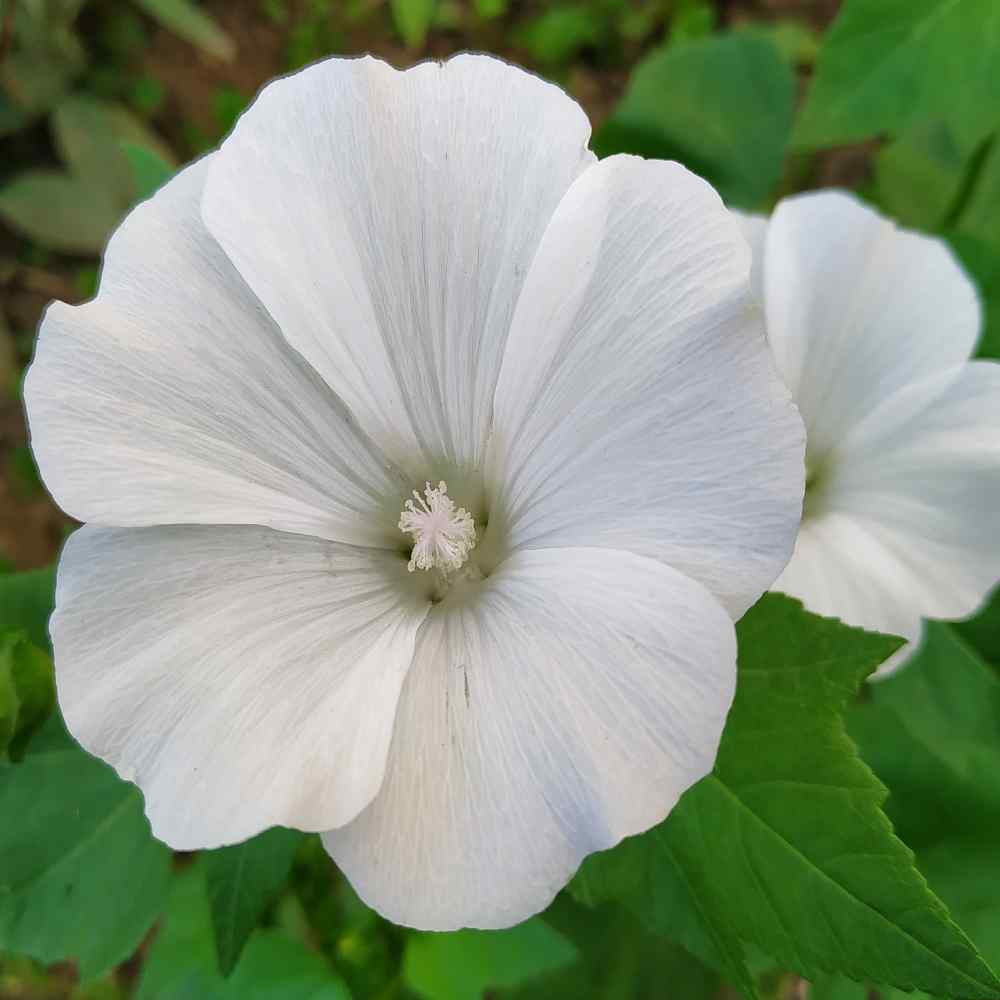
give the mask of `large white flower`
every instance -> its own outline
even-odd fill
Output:
[[[970,360],[980,331],[981,313],[975,290],[944,241],[901,229],[847,193],[822,192],[789,198],[780,203],[769,221],[752,217],[742,220],[755,251],[754,284],[764,305],[768,338],[779,370],[800,408],[807,430],[807,483],[802,525],[793,557],[774,588],[798,597],[815,612],[913,640],[879,669],[882,676],[901,666],[921,635],[921,618],[956,619],[974,612],[1000,577],[1000,364]]]
[[[61,709],[78,740],[142,788],[155,834],[178,849],[224,845],[278,823],[316,831],[365,900],[396,921],[432,928],[508,926],[546,905],[586,855],[661,821],[684,790],[711,768],[735,683],[734,620],[772,583],[792,552],[804,481],[802,423],[774,371],[749,293],[750,248],[710,187],[676,164],[617,156],[596,164],[584,113],[557,88],[490,58],[465,56],[400,73],[375,60],[330,60],[267,87],[218,151],[186,170],[128,217],[109,244],[97,299],[76,309],[56,302],[47,312],[26,390],[34,450],[53,496],[86,525],[69,540],[61,561],[53,633]]]

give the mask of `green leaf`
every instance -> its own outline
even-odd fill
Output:
[[[175,878],[165,919],[147,954],[135,1000],[322,1000],[350,1000],[347,989],[321,956],[311,951],[301,942],[278,931],[260,931],[252,937],[231,977],[224,981],[217,966],[203,864],[196,862]]]
[[[920,124],[884,147],[875,158],[875,183],[877,198],[882,208],[904,225],[934,232],[947,222],[962,185],[963,175],[970,153],[958,140],[949,124],[943,121],[933,121]]]
[[[951,627],[985,662],[991,664],[995,668],[1000,668],[1000,588],[996,588],[990,598],[975,616],[965,621],[953,623]]]
[[[967,998],[1000,996],[999,983],[915,869],[911,852],[895,836],[881,808],[887,792],[857,756],[840,716],[863,679],[901,644],[898,639],[868,633],[805,613],[797,601],[769,594],[739,622],[739,684],[713,773],[688,792],[666,822],[628,845],[634,870],[615,895],[649,919],[670,911],[659,896],[675,891],[676,876],[661,889],[662,871],[670,866],[680,871],[707,929],[714,928],[716,938],[752,941],[783,966],[810,978],[838,971],[853,978]],[[613,853],[591,857],[583,871],[615,863]]]
[[[22,764],[0,764],[0,863],[0,948],[32,956],[47,963],[76,957],[82,979],[94,978],[131,955],[162,908],[169,881],[170,851],[151,837],[137,788],[120,780],[110,768],[85,753],[72,742],[55,716],[31,744]]]
[[[1000,246],[994,247],[980,239],[961,232],[950,232],[949,240],[966,270],[978,288],[983,308],[983,330],[977,349],[977,356],[981,358],[1000,358]],[[995,661],[1000,662],[1000,642],[991,656]]]
[[[391,0],[391,9],[395,25],[405,44],[412,49],[418,49],[423,47],[437,7],[437,0]]]
[[[926,625],[923,646],[903,670],[872,687],[870,700],[854,709],[849,718],[850,730],[865,758],[892,791],[888,809],[902,836],[918,851],[947,837],[978,835],[980,831],[997,829],[1000,813],[1000,678],[948,624],[930,622]]]
[[[48,621],[54,606],[55,566],[42,569],[0,575],[0,627],[5,626],[23,629],[32,643],[43,650],[52,651],[48,632]]]
[[[307,948],[302,942],[279,931],[261,931],[251,940],[240,962],[222,994],[223,1000],[350,1000],[350,993],[341,979],[335,975],[321,956]]]
[[[567,63],[583,48],[598,44],[602,39],[606,30],[606,23],[595,10],[580,4],[564,4],[549,8],[522,26],[517,35],[517,42],[527,48],[532,60],[543,65],[552,67]]]
[[[218,969],[203,867],[196,862],[174,878],[170,891],[165,915],[143,963],[136,1000],[185,1000],[196,997],[200,1000],[217,1000],[224,985]]]
[[[969,195],[956,226],[958,231],[972,238],[981,240],[990,247],[996,255],[1000,257],[1000,136],[994,134],[979,148],[980,156],[975,165],[975,173],[970,182]]]
[[[1000,905],[995,888],[1000,878],[1000,855],[995,838],[1000,816],[1000,677],[963,637],[962,626],[927,623],[924,644],[903,670],[871,688],[871,698],[849,714],[850,729],[866,758],[890,788],[889,810],[900,829],[917,850],[918,866],[993,967],[1000,967]]]
[[[719,1000],[721,983],[718,976],[682,948],[663,937],[647,934],[633,916],[620,906],[606,905],[592,909],[578,904],[562,893],[544,914],[544,919],[575,944],[579,955],[575,963],[540,975],[517,989],[495,992],[499,1000],[629,1000],[661,1000],[666,996],[687,1000]]]
[[[600,155],[623,152],[680,160],[713,183],[728,203],[750,208],[761,205],[772,194],[781,175],[785,151],[792,122],[794,83],[792,71],[772,42],[751,32],[740,32],[670,46],[653,53],[637,66],[622,102],[594,140]]]
[[[121,147],[130,168],[136,200],[143,200],[154,194],[173,175],[173,167],[158,154],[148,148],[123,141]]]
[[[242,843],[204,853],[204,859],[208,892],[220,968],[226,976],[235,966],[246,941],[267,905],[272,902],[288,877],[295,853],[303,838],[302,832],[277,827],[264,832]]]
[[[476,15],[485,20],[496,18],[501,16],[507,12],[508,4],[508,0],[474,0],[473,5]]]
[[[169,171],[173,157],[168,147],[137,118],[121,106],[84,95],[74,95],[62,101],[56,109],[52,120],[54,136],[61,155],[71,174],[113,202],[122,214],[138,196],[135,173],[124,145],[147,151],[147,155],[162,162]]]
[[[11,759],[19,759],[33,734],[47,718],[55,703],[55,689],[52,663],[48,655],[31,643],[24,631],[0,628],[0,754],[7,750]]]
[[[120,219],[121,209],[111,196],[99,189],[93,189],[83,181],[55,171],[29,169],[0,190],[0,217],[15,229],[49,248],[66,252],[88,254],[100,252],[108,235]]]
[[[134,0],[139,7],[164,27],[199,48],[204,52],[221,60],[232,61],[236,52],[235,42],[217,25],[216,21],[189,0]]]
[[[975,142],[996,124],[1000,102],[1000,21],[995,0],[846,0],[820,51],[811,87],[792,139],[797,148],[816,148],[865,139],[884,132],[897,136],[919,123],[943,119],[953,123],[962,141]]]
[[[572,963],[577,957],[576,948],[561,934],[539,918],[534,918],[508,930],[494,931],[465,930],[452,933],[411,933],[407,939],[403,965],[404,979],[414,991],[430,1000],[478,1000],[488,990],[517,987],[531,978]]]

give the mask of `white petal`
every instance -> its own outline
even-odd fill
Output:
[[[842,443],[834,455],[833,473],[824,506],[864,521],[898,556],[901,570],[919,594],[918,611],[927,618],[961,618],[974,612],[1000,578],[1000,364],[982,361],[964,364],[957,376],[950,371],[898,393]]]
[[[60,563],[55,612],[51,621],[59,699],[68,727],[81,744],[142,788],[154,834],[176,849],[208,848],[240,840],[276,824],[315,830],[347,822],[372,799],[381,784],[399,692],[413,654],[417,631],[429,605],[416,598],[403,557],[250,526],[114,529],[86,526],[70,537]]]
[[[750,279],[752,292],[758,303],[763,307],[764,297],[764,262],[768,221],[766,217],[754,214],[748,214],[735,210],[731,210],[739,225],[742,233],[750,246],[752,258],[751,275]]]
[[[185,170],[129,215],[108,245],[97,299],[78,308],[55,302],[46,313],[25,391],[33,448],[45,482],[61,506],[78,519],[128,526],[161,523],[254,523],[361,543],[395,545],[399,538],[392,518],[399,510],[378,511],[387,494],[402,496],[408,487],[354,425],[342,402],[287,344],[200,222],[198,204],[208,164],[204,159]]]
[[[516,298],[547,221],[573,178],[594,159],[586,149],[591,128],[580,108],[559,89],[491,57],[463,55],[444,63],[428,62],[402,73],[375,59],[330,59],[266,87],[224,143],[213,164],[203,204],[207,224],[293,344],[311,361],[357,416],[364,428],[400,463],[426,472],[426,462],[477,464],[489,432],[492,396]]]
[[[803,478],[803,425],[771,365],[758,310],[748,297],[749,252],[736,223],[709,186],[677,164],[617,156],[602,161],[579,178],[562,201],[545,236],[519,301],[497,392],[492,477],[496,490],[489,521],[497,535],[508,534],[510,546],[603,545],[657,558],[704,584],[738,617],[771,584],[790,556],[800,516]]]
[[[684,790],[711,770],[735,685],[735,634],[726,612],[703,587],[661,564],[619,551],[565,548],[518,553],[502,565],[470,602],[435,609],[425,623],[401,699],[385,782],[377,798],[350,826],[324,834],[323,842],[364,900],[395,922],[430,929],[509,927],[545,907],[588,853],[606,848],[663,820]]]
[[[802,526],[792,559],[772,589],[797,597],[813,613],[839,619],[850,625],[907,639],[909,643],[878,667],[876,674],[882,676],[898,668],[910,656],[921,633],[919,582],[911,579],[902,568],[896,554],[884,545],[877,530],[844,514],[830,513],[807,519]]]
[[[963,618],[977,610],[1000,577],[1000,364],[974,361],[898,391],[860,423],[830,454],[817,498],[809,503],[819,509],[804,522],[792,561],[774,587],[802,598],[808,608],[859,625],[916,639],[921,618]],[[903,660],[898,655],[888,666],[897,668]]]
[[[981,320],[976,291],[944,241],[900,229],[852,196],[837,192],[822,192],[786,199],[779,204],[768,227],[764,268],[767,333],[779,369],[806,422],[810,462],[819,461],[856,425],[896,389],[969,359],[978,336]]]

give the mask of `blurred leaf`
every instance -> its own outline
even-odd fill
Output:
[[[621,151],[679,160],[714,184],[727,202],[750,209],[764,203],[778,183],[792,120],[794,85],[792,72],[773,44],[746,31],[668,47],[652,53],[636,67],[623,100],[594,142],[601,156]]]
[[[55,689],[52,662],[47,654],[30,642],[25,633],[19,629],[0,628],[0,756],[6,750],[12,760],[20,759],[30,738],[50,714],[55,703]]]
[[[992,246],[980,239],[969,236],[962,232],[952,232],[948,234],[951,244],[966,270],[978,288],[983,308],[983,330],[977,349],[977,357],[1000,359],[1000,247]],[[994,654],[1000,661],[1000,649]]]
[[[228,975],[235,965],[246,941],[267,905],[272,901],[287,880],[295,853],[304,836],[301,832],[277,827],[262,833],[242,843],[204,853],[205,871],[219,964],[223,974]]]
[[[508,0],[474,0],[473,5],[476,15],[483,19],[491,19],[499,17],[505,14],[508,9]]]
[[[53,129],[56,143],[70,173],[94,190],[106,195],[122,212],[134,201],[136,194],[135,175],[123,145],[143,148],[168,165],[174,161],[171,151],[158,137],[133,115],[121,106],[82,95],[74,95],[61,102],[53,115]]]
[[[806,613],[795,600],[768,594],[739,622],[739,687],[722,739],[715,772],[687,792],[666,822],[609,853],[589,858],[578,877],[594,898],[620,898],[668,934],[671,910],[662,897],[676,891],[679,870],[707,924],[717,923],[717,937],[751,940],[783,966],[811,978],[833,970],[858,979],[970,998],[1000,996],[1000,985],[919,875],[905,845],[895,837],[881,807],[886,791],[857,756],[840,716],[864,678],[901,644],[899,639],[869,633]]]
[[[156,153],[147,148],[129,143],[122,143],[122,150],[128,162],[132,175],[132,182],[137,200],[144,200],[156,192],[173,174],[173,167]]]
[[[606,31],[606,22],[595,10],[580,4],[551,7],[522,26],[517,35],[517,42],[527,48],[533,61],[546,66],[555,66],[567,63],[583,48],[601,43]]]
[[[577,950],[568,940],[538,917],[507,930],[493,931],[466,930],[450,933],[412,933],[408,936],[402,972],[407,983],[414,991],[430,1000],[478,1000],[488,990],[516,987],[534,977],[569,964],[577,958]]]
[[[812,66],[819,51],[821,40],[820,34],[808,24],[797,20],[785,19],[772,22],[750,22],[746,27],[738,26],[737,30],[746,31],[768,40],[775,45],[783,57],[792,67],[805,66]]]
[[[152,838],[143,811],[141,795],[136,787],[119,779],[110,768],[83,752],[68,736],[55,715],[33,740],[22,764],[0,764],[0,884],[0,948],[31,955],[47,963],[77,957],[82,979],[92,979],[132,954],[158,914],[167,892],[171,852]]]
[[[670,39],[672,43],[695,40],[711,35],[715,28],[716,12],[713,6],[705,0],[688,0],[678,5],[670,20]]]
[[[849,716],[850,729],[867,761],[892,790],[889,813],[905,840],[917,849],[959,832],[995,829],[1000,820],[1000,679],[947,624],[928,622],[921,649],[902,671],[872,686],[870,701],[857,707]]]
[[[22,2],[0,6],[12,8],[14,14],[12,48],[0,62],[0,136],[24,127],[37,117],[46,112],[59,100],[86,66],[86,54],[73,29],[73,24],[83,0],[43,3]]]
[[[334,974],[325,960],[317,953],[309,949],[301,942],[278,931],[261,931],[252,938],[244,953],[243,957],[222,993],[223,1000],[350,1000],[350,993],[341,979]]]
[[[212,18],[189,0],[133,0],[141,9],[164,27],[214,57],[226,61],[232,60],[236,52],[235,43],[218,25]]]
[[[52,652],[48,631],[48,620],[54,606],[55,567],[0,575],[0,625],[24,630],[30,641],[41,649]]]
[[[605,905],[592,909],[576,903],[563,893],[544,914],[544,919],[576,945],[580,957],[572,964],[538,976],[518,989],[494,991],[499,1000],[578,1000],[584,998],[611,1000],[662,1000],[666,996],[687,1000],[717,1000],[721,996],[719,976],[677,945],[662,937],[647,934],[632,915],[619,906]]]
[[[222,86],[213,95],[213,113],[221,135],[230,132],[235,125],[237,120],[249,103],[250,99],[237,88],[230,86]]]
[[[197,862],[175,878],[165,920],[146,956],[135,1000],[310,1000],[350,1000],[347,989],[321,956],[311,951],[301,942],[278,931],[262,931],[252,936],[231,978],[223,980],[217,967],[203,866]]]
[[[875,159],[875,184],[879,204],[904,225],[932,231],[944,225],[962,186],[963,174],[970,152],[959,143],[948,122],[933,121],[920,124],[884,147]]]
[[[994,254],[1000,257],[1000,138],[995,133],[979,149],[979,156],[974,165],[974,174],[969,180],[969,192],[956,223],[957,230],[990,246]]]
[[[435,12],[438,0],[391,0],[391,9],[396,28],[407,47],[418,50],[424,46]]]
[[[108,235],[120,219],[121,209],[107,193],[92,188],[82,180],[55,171],[28,170],[0,190],[0,217],[14,228],[47,247],[65,252],[87,254],[101,252]]]
[[[29,498],[41,495],[44,488],[30,448],[26,445],[17,445],[9,452],[6,471],[8,482],[15,495]]]
[[[995,0],[845,0],[818,56],[816,72],[792,139],[797,148],[816,148],[865,139],[883,132],[897,135],[922,122],[944,119],[952,123],[963,142],[975,142],[998,122],[1000,102],[1000,24]]]

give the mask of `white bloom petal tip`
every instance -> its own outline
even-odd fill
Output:
[[[408,567],[408,571],[438,569],[446,574],[461,569],[477,541],[474,519],[463,507],[457,507],[447,493],[447,484],[441,480],[435,489],[427,481],[423,497],[417,490],[413,490],[413,498],[406,501],[398,523],[399,530],[412,536],[414,545]]]

